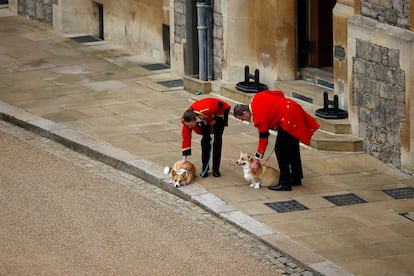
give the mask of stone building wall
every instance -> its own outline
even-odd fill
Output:
[[[185,0],[176,0],[174,3],[174,42],[178,44],[181,44],[186,37],[186,15],[185,4]]]
[[[365,0],[361,2],[361,15],[374,19],[381,23],[385,23],[394,26],[400,27],[405,29],[409,29],[410,25],[410,0],[387,1],[379,0]]]
[[[383,47],[357,38],[356,43],[356,55],[353,60],[353,72],[354,94],[353,104],[357,106],[359,110],[359,136],[365,140],[366,151],[380,160],[386,163],[390,163],[399,168],[401,167],[401,158],[400,129],[401,123],[406,119],[405,86],[405,72],[401,70],[399,62],[400,56],[399,50]]]
[[[220,1],[215,1],[215,6],[213,12],[213,80],[222,80],[222,65],[224,56],[223,47],[224,43],[223,42],[223,16],[221,12],[221,8]]]
[[[39,20],[47,23],[51,25],[53,24],[53,4],[57,4],[58,0],[18,0],[18,13],[24,15],[28,16],[31,18]]]

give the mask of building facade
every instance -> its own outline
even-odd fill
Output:
[[[414,125],[410,123],[414,116],[414,99],[410,98],[414,91],[414,0],[385,1],[381,0],[229,0],[162,0],[156,1],[136,0],[9,0],[9,8],[14,12],[47,22],[57,31],[63,34],[89,34],[117,43],[151,57],[155,61],[169,64],[173,72],[181,76],[198,76],[212,83],[212,91],[219,93],[222,83],[237,83],[243,79],[245,65],[260,71],[260,81],[270,88],[277,88],[279,82],[306,79],[306,70],[313,70],[331,75],[330,82],[320,76],[320,84],[328,85],[339,98],[340,107],[348,112],[353,134],[364,139],[364,150],[384,162],[391,164],[405,172],[414,173]]]

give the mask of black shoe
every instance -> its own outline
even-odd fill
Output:
[[[200,172],[200,177],[205,178],[209,177],[208,176],[208,172],[203,173],[205,174],[201,173]]]
[[[291,179],[291,186],[297,186],[302,185],[301,179],[295,180],[296,179]]]
[[[220,177],[221,175],[219,171],[213,171],[213,176],[216,177]]]
[[[273,185],[268,187],[268,189],[278,191],[290,191],[292,190],[291,186],[289,186],[280,184],[278,185]]]

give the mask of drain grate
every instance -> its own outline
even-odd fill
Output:
[[[338,206],[350,205],[357,204],[365,203],[367,202],[356,195],[351,193],[350,194],[346,194],[329,196],[324,196],[325,199]]]
[[[266,205],[272,209],[280,213],[295,211],[306,210],[308,210],[308,208],[295,200],[289,200],[291,201],[275,202],[269,203],[265,203],[265,205]]]
[[[177,80],[172,80],[157,82],[158,83],[164,86],[171,88],[175,87],[179,87],[183,86],[183,80],[181,79],[175,79]]]
[[[412,187],[406,187],[402,188],[388,189],[382,191],[384,192],[395,199],[401,199],[410,198],[414,198],[414,188]]]
[[[329,88],[334,89],[334,84],[324,80],[318,79],[317,78],[316,83],[319,85]]]
[[[159,70],[170,69],[170,66],[168,64],[160,63],[154,63],[156,64],[152,64],[140,65],[141,67],[150,71],[155,71]]]
[[[308,97],[296,92],[292,92],[291,96],[294,98],[310,103],[313,103],[313,99],[309,97]]]
[[[95,36],[90,35],[86,35],[86,36],[73,37],[69,38],[80,43],[94,42],[98,41],[102,41],[103,40]]]

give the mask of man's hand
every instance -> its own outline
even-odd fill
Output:
[[[250,169],[253,174],[256,174],[257,172],[259,160],[258,159],[254,159],[252,164],[251,165]]]

